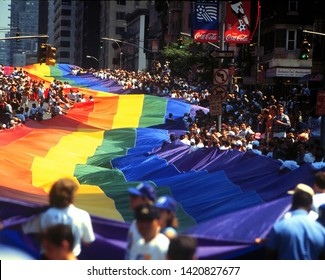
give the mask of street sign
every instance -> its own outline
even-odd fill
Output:
[[[222,104],[221,95],[211,95],[208,97],[209,103],[209,111],[211,116],[215,116],[222,115]]]
[[[234,51],[218,51],[214,50],[210,55],[215,58],[233,58],[234,56]]]
[[[227,85],[229,82],[229,70],[227,69],[214,69],[213,84],[218,85]]]
[[[227,100],[227,88],[224,86],[215,86],[212,90],[212,96],[214,95],[221,96],[221,101],[223,102]]]

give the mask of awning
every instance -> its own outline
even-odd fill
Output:
[[[304,83],[308,82],[313,81],[319,82],[323,80],[324,76],[322,73],[311,73],[313,74],[308,74],[304,76],[299,79],[299,83]]]

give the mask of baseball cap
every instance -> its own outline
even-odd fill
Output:
[[[309,186],[305,184],[301,183],[300,183],[294,188],[296,189],[291,190],[290,189],[287,193],[291,195],[292,195],[296,192],[298,191],[302,191],[308,193],[312,196],[314,195],[314,190]]]
[[[174,213],[175,213],[177,209],[176,202],[172,197],[165,195],[167,196],[162,196],[158,198],[157,202],[155,204],[156,207],[160,209],[163,209],[168,210]]]
[[[128,188],[128,191],[130,195],[132,195],[146,197],[153,201],[156,199],[156,192],[154,186],[152,185],[148,182],[140,182],[142,183],[138,184],[136,188]]]
[[[259,141],[255,140],[252,142],[253,147],[255,144],[255,146],[259,146]]]
[[[134,214],[135,212],[135,219],[138,221],[152,221],[160,218],[160,215],[158,209],[154,205],[147,203],[145,204],[143,204],[137,207],[136,208]]]

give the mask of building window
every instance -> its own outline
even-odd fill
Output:
[[[63,9],[62,8],[61,15],[64,16],[71,16],[71,10]]]
[[[60,52],[60,58],[69,58],[70,57],[70,53],[69,52],[65,52],[64,51]]]
[[[69,37],[70,35],[70,31],[68,30],[65,30],[61,31],[61,36],[64,37]]]
[[[70,27],[71,21],[69,20],[61,20],[61,25],[63,26]]]
[[[126,5],[126,1],[124,0],[118,0],[116,1],[117,5]]]
[[[289,51],[293,51],[295,50],[296,42],[296,31],[294,30],[287,30],[287,50]]]
[[[116,15],[116,20],[125,20],[125,12],[117,12]]]
[[[68,47],[69,49],[70,46],[70,42],[68,41],[61,41],[60,43],[60,47]]]
[[[289,1],[289,5],[288,10],[290,12],[298,12],[298,1]]]
[[[116,27],[116,34],[121,35],[123,35],[125,32],[125,28],[123,27]]]

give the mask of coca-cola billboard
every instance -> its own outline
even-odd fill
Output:
[[[197,42],[214,42],[214,43],[218,42],[218,35],[219,37],[218,28],[218,2],[194,2],[192,8],[193,6],[193,27],[194,41]]]
[[[236,32],[227,32],[226,30],[225,35],[225,41],[229,43],[249,43],[250,41],[250,34],[244,34]]]
[[[251,38],[250,37],[251,24],[250,21],[250,1],[244,0],[242,1],[228,1],[227,5],[226,16],[226,25],[225,38],[225,42],[230,43],[241,44],[249,43]]]
[[[196,30],[198,31],[194,32],[194,41],[197,42],[218,42],[218,31],[214,31],[200,30]]]

